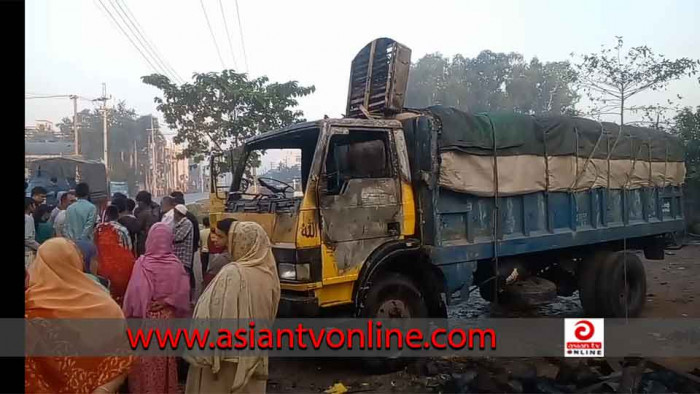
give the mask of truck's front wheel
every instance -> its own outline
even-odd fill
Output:
[[[417,286],[410,279],[403,275],[396,273],[390,273],[380,278],[372,284],[365,299],[362,315],[369,318],[382,318],[386,319],[395,318],[423,318],[428,316],[428,311],[425,299]]]
[[[359,316],[367,318],[392,319],[399,318],[428,318],[428,307],[424,296],[414,282],[405,276],[397,273],[389,273],[373,281],[363,303]],[[364,366],[370,373],[381,373],[400,369],[412,360],[401,356],[401,352],[399,351],[391,357],[375,357],[362,359]]]

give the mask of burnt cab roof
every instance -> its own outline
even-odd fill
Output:
[[[331,126],[365,128],[400,128],[401,124],[398,120],[384,119],[368,119],[342,118],[340,119],[324,119],[299,123],[291,125],[285,128],[269,132],[252,137],[245,141],[245,145],[265,145],[265,142],[276,140],[283,137],[297,137],[297,133],[301,137],[303,132],[313,129],[321,130],[326,125]]]

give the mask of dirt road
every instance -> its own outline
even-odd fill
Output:
[[[371,374],[365,371],[358,360],[336,359],[286,359],[272,358],[270,362],[270,377],[267,392],[280,393],[298,392],[318,393],[341,381],[350,392],[430,392],[461,391],[457,388],[445,386],[445,375],[452,381],[471,378],[476,379],[481,391],[500,392],[504,391],[523,392],[523,387],[511,378],[514,370],[535,370],[537,375],[554,379],[560,369],[556,361],[539,359],[506,359],[474,360],[462,359],[440,360],[424,360],[421,365],[411,367],[402,371],[381,375]],[[690,245],[678,250],[668,252],[664,261],[651,261],[643,259],[647,277],[647,302],[642,317],[655,318],[700,318],[700,245]],[[479,297],[478,292],[474,292],[467,305],[462,305],[450,310],[450,316],[463,318],[490,317],[534,316],[551,317],[574,317],[583,316],[577,293],[570,297],[559,297],[555,302],[523,312],[493,306]],[[688,372],[700,367],[700,359],[668,359],[662,361],[667,365]],[[524,388],[545,393],[551,390],[545,386]],[[498,381],[511,386],[496,385]],[[488,374],[477,372],[487,370]]]

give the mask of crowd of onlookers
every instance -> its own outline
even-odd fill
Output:
[[[25,318],[30,319],[120,319],[129,318],[152,319],[192,318],[203,319],[262,319],[272,321],[276,315],[280,294],[278,275],[268,236],[259,224],[228,219],[219,220],[211,230],[208,218],[204,218],[201,230],[197,218],[186,208],[183,192],[173,192],[156,204],[148,191],[141,191],[132,199],[116,192],[103,210],[90,201],[90,187],[85,183],[78,183],[73,190],[59,192],[36,186],[25,199]],[[186,375],[185,392],[264,392],[267,373],[267,358],[262,356],[235,357],[218,354],[207,357],[132,357],[25,357],[25,388],[27,392],[123,392],[127,385],[129,392],[177,393],[181,390],[178,380]],[[202,265],[204,291],[198,297],[194,297],[195,279],[193,267],[200,261]],[[45,339],[28,334],[27,349],[32,349],[35,342]],[[79,337],[73,341],[88,341]]]
[[[116,232],[120,237],[118,242],[132,252],[134,259],[145,253],[147,234],[154,223],[164,222],[173,228],[175,253],[183,263],[191,278],[190,283],[194,287],[193,263],[196,257],[200,257],[206,274],[209,254],[209,219],[204,217],[203,223],[204,229],[200,229],[198,218],[189,211],[185,205],[184,194],[178,190],[162,198],[160,206],[154,202],[150,193],[146,191],[140,191],[134,200],[120,193],[115,193],[105,210],[99,215],[97,207],[90,200],[90,189],[86,183],[78,183],[74,190],[62,191],[52,190],[39,186],[33,188],[30,193],[31,197],[25,197],[25,268],[31,263],[39,246],[51,237],[63,237],[74,241],[83,241],[95,243],[99,247],[101,233],[115,245],[113,237],[105,236],[109,232]],[[200,239],[203,233],[206,237],[201,243]],[[201,249],[199,256],[194,255]],[[103,245],[109,249],[110,245]]]

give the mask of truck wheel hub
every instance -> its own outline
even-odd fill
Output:
[[[377,312],[377,317],[388,318],[404,318],[411,317],[410,311],[405,303],[401,300],[395,300],[387,300],[381,304]]]

